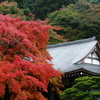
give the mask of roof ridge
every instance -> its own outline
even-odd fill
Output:
[[[71,45],[83,43],[94,41],[96,40],[96,37],[94,36],[91,38],[89,38],[80,40],[68,42],[62,43],[60,44],[48,45],[47,49],[48,48],[61,47],[62,46]]]

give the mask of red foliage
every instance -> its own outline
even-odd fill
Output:
[[[44,25],[40,22],[36,22],[22,21],[21,22],[19,18],[12,18],[8,16],[6,16],[0,15],[0,97],[3,98],[5,94],[6,90],[5,92],[6,85],[8,88],[10,96],[10,100],[33,100],[35,97],[35,100],[46,100],[46,98],[42,95],[42,91],[48,92],[47,87],[48,89],[48,84],[50,83],[49,79],[53,77],[59,77],[63,74],[58,70],[58,71],[53,68],[52,65],[46,61],[52,59],[46,50],[46,46],[48,42],[49,38],[49,32],[48,30],[52,27],[48,25]],[[25,61],[25,56],[28,59],[26,60]]]

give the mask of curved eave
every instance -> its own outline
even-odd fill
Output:
[[[83,68],[82,68],[68,72],[63,73],[66,75],[64,76],[72,76],[77,75],[81,75],[81,73],[85,73],[83,75],[98,76],[100,76],[100,73],[97,73],[89,71]]]

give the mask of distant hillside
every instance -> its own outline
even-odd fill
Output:
[[[62,9],[49,14],[48,17],[51,21],[50,22],[54,27],[54,25],[58,25],[64,28],[62,30],[58,30],[57,32],[58,34],[63,36],[63,37],[69,41],[77,40],[87,38],[94,36],[96,36],[97,39],[100,43],[100,3],[96,4],[91,4],[87,2],[82,0],[81,2],[81,0],[79,1],[74,4],[70,4],[69,6],[65,7]]]

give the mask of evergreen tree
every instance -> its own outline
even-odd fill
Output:
[[[98,88],[100,88],[100,77],[92,77],[84,76],[86,77],[81,77],[76,79],[75,81],[75,85],[74,85],[70,88],[66,89],[62,95],[61,93],[61,98],[64,98],[62,99],[66,98],[70,100],[96,100],[100,99],[100,90],[99,92]],[[96,89],[98,90],[96,91],[92,91],[94,90]]]
[[[66,6],[70,4],[70,3],[74,3],[78,0],[36,0],[33,4],[32,8],[33,7],[32,13],[35,14],[36,14],[36,18],[40,19],[44,20],[43,19],[47,17],[48,14],[56,10],[60,10],[59,9],[63,7],[61,6]]]
[[[52,25],[59,25],[64,28],[62,30],[58,30],[57,33],[59,33],[59,34],[64,36],[64,37],[70,41],[77,40],[85,38],[87,38],[91,37],[95,35],[96,36],[98,41],[100,40],[100,33],[99,35],[100,27],[100,12],[99,7],[100,9],[100,4],[94,5],[96,4],[91,4],[85,1],[81,0],[77,2],[75,3],[77,4],[71,4],[65,8],[61,10],[57,11],[54,12],[49,14],[48,17],[51,21]]]

